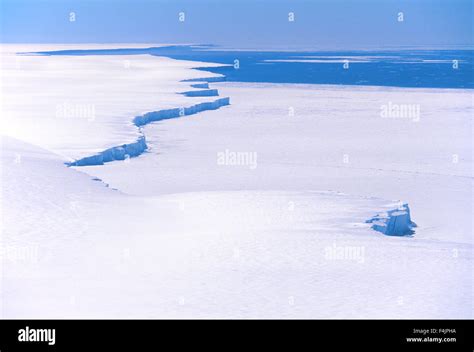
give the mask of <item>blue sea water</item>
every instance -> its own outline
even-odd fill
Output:
[[[135,48],[132,49],[72,50],[41,52],[47,55],[118,55],[147,54],[185,60],[220,63],[231,65],[204,70],[225,75],[227,81],[245,82],[292,83],[358,85],[442,88],[474,88],[474,50],[417,50],[343,51],[267,51],[245,50],[225,50],[210,46],[169,46],[165,47]]]

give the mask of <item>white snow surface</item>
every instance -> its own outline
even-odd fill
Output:
[[[370,229],[364,220],[388,204],[380,199],[357,197],[333,192],[291,191],[229,191],[184,193],[151,197],[129,196],[106,187],[89,176],[62,165],[60,158],[43,150],[6,137],[3,141],[3,214],[1,303],[3,318],[240,318],[352,318],[469,317],[471,312],[470,295],[471,246],[459,243],[388,237]],[[21,162],[17,162],[17,153],[22,153]]]
[[[149,124],[142,129],[150,149],[139,157],[97,166],[67,168],[63,162],[135,140],[140,133],[130,121],[138,114],[210,101],[213,97],[187,97],[175,93],[190,90],[190,83],[182,79],[213,76],[191,68],[204,64],[147,56],[101,56],[71,57],[22,56],[20,66],[15,64],[18,57],[6,53],[2,59],[2,133],[1,176],[2,191],[0,317],[10,318],[472,318],[472,93],[467,90],[455,90],[275,84],[210,83],[210,88],[231,99],[231,105],[217,110]],[[373,230],[366,221],[381,212],[396,208],[399,200],[409,203],[413,220],[418,226],[413,237],[389,237]],[[89,104],[96,107],[94,119],[58,116],[54,111],[63,103],[80,106]],[[419,105],[420,115],[408,118],[380,116],[383,105]]]
[[[404,201],[410,205],[413,221],[419,225],[416,238],[473,243],[471,218],[472,214],[472,93],[468,90],[417,89],[374,87],[296,85],[280,84],[247,84],[229,82],[212,84],[223,95],[231,97],[231,105],[216,111],[210,111],[180,119],[158,122],[144,128],[149,148],[148,153],[127,162],[82,168],[129,194],[157,194],[204,190],[334,190],[354,195],[379,197],[383,199]],[[243,152],[256,153],[256,165],[218,165],[218,153]],[[381,117],[381,106],[389,105],[419,105],[419,118]],[[140,178],[139,183],[132,175]]]

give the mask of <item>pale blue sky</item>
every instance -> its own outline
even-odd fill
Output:
[[[85,43],[129,43],[133,42],[174,43],[206,43],[237,47],[267,47],[364,48],[371,47],[473,45],[472,21],[473,17],[472,0],[284,0],[277,1],[251,0],[62,0],[1,0],[1,42]],[[178,22],[178,14],[181,10],[187,15],[184,22]],[[295,12],[295,22],[288,22],[288,12]],[[77,18],[73,23],[69,21],[69,12],[74,12]],[[403,11],[404,21],[398,23],[396,15]]]

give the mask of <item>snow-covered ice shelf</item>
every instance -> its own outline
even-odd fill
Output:
[[[286,191],[206,191],[154,196],[130,196],[106,187],[89,176],[64,165],[62,158],[41,149],[10,138],[3,138],[1,161],[3,198],[2,283],[0,290],[2,318],[347,318],[431,318],[470,317],[472,247],[464,243],[375,236],[366,219],[386,206],[386,200],[353,196],[336,192]]]
[[[190,86],[198,91],[204,88],[194,88],[191,83],[183,80],[193,79],[196,84],[204,85],[207,80],[221,80],[220,75],[193,69],[196,67],[214,67],[220,65],[198,62],[180,61],[162,57],[155,57],[147,55],[79,56],[16,55],[15,51],[30,52],[54,48],[50,45],[2,45],[2,60],[1,64],[2,82],[1,132],[28,142],[48,149],[64,157],[67,161],[72,162],[88,157],[99,160],[99,155],[105,151],[110,155],[114,147],[120,147],[134,151],[144,147],[143,135],[132,122],[133,117],[143,115],[148,112],[171,109],[179,107],[190,108],[201,103],[209,103],[218,104],[213,96],[188,97],[177,92],[190,91]],[[68,47],[59,45],[58,48]],[[120,148],[116,153],[121,154]],[[104,160],[110,159],[105,155]]]
[[[81,166],[102,165],[106,162],[121,160],[123,160],[141,155],[148,148],[146,142],[145,136],[142,135],[134,142],[110,148],[97,154],[66,163],[69,166]],[[196,114],[208,110],[215,110],[219,108],[230,104],[230,98],[221,98],[214,101],[208,102],[203,102],[192,106],[179,108],[169,109],[145,113],[145,115],[137,116],[133,119],[133,123],[139,128],[153,122]]]
[[[11,47],[3,46],[2,70],[3,80],[2,133],[16,138],[3,137],[2,153],[2,254],[1,317],[21,318],[72,317],[142,318],[188,317],[413,318],[472,318],[472,226],[465,223],[472,215],[472,91],[457,89],[419,89],[281,84],[246,84],[226,82],[224,77],[192,69],[208,64],[145,56],[13,56]],[[418,104],[420,115],[409,118],[382,116],[380,110],[394,104]],[[222,97],[183,94],[193,89],[197,91],[217,89]],[[383,236],[403,234],[413,227],[410,210],[417,224],[415,236]],[[82,167],[68,167],[63,163],[83,159]]]

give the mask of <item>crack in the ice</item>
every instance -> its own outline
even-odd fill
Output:
[[[139,156],[146,151],[148,147],[146,141],[145,136],[142,131],[142,127],[150,123],[158,121],[196,114],[203,111],[220,109],[219,108],[230,104],[230,98],[227,97],[208,102],[203,102],[187,107],[182,107],[149,112],[139,116],[136,116],[133,120],[134,125],[138,128],[141,135],[135,142],[124,144],[109,148],[96,154],[65,163],[68,166],[81,166],[102,165],[107,162],[126,159]],[[218,89],[209,89],[208,83],[211,81],[215,82],[224,80],[224,77],[211,77],[207,78],[184,80],[191,82],[204,82],[191,85],[194,88],[207,88],[203,90],[188,91],[180,94],[191,97],[204,96],[218,96]]]

